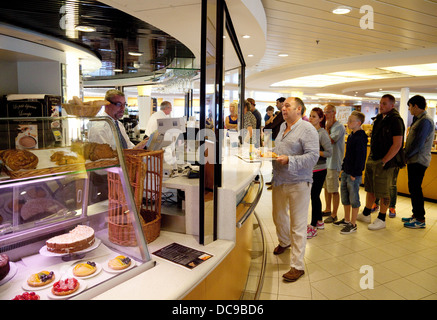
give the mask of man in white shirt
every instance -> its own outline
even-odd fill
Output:
[[[157,130],[158,128],[157,120],[160,119],[165,118],[169,118],[172,110],[172,106],[170,102],[168,101],[163,101],[160,106],[160,110],[152,114],[149,119],[145,132],[146,136],[150,136],[153,132]]]
[[[106,116],[111,118],[114,122],[117,130],[117,126],[121,135],[120,140],[124,149],[143,149],[147,142],[147,138],[136,145],[131,142],[126,132],[123,124],[118,120],[123,117],[126,104],[125,94],[118,90],[113,89],[106,92],[105,99],[110,103],[105,106],[103,111],[99,112],[98,116]],[[109,144],[113,149],[116,149],[115,138],[110,127],[107,122],[101,121],[90,121],[91,125],[90,125],[88,137],[90,142]]]

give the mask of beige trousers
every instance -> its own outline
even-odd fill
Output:
[[[309,210],[310,195],[312,183],[306,182],[294,184],[285,184],[278,186],[273,186],[272,191],[272,213],[280,246],[285,247],[291,245],[291,257],[290,266],[300,270],[304,270],[304,257],[307,238],[308,208]]]

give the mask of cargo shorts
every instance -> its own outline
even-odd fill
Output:
[[[373,193],[376,198],[383,198],[390,199],[390,188],[393,184],[393,179],[396,178],[394,173],[396,168],[394,167],[388,168],[384,168],[381,160],[374,160],[368,157],[366,164],[364,182],[365,192]]]

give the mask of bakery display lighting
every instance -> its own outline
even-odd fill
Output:
[[[91,26],[81,25],[79,25],[75,27],[75,30],[85,32],[95,32],[96,30],[96,28]]]
[[[141,52],[129,51],[131,52],[128,52],[129,55],[134,56],[141,56],[144,54]]]

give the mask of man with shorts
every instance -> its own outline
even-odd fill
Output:
[[[390,187],[392,186],[396,167],[403,166],[405,161],[403,156],[404,152],[402,148],[404,140],[405,125],[398,111],[394,108],[395,104],[395,99],[390,93],[382,96],[380,103],[380,111],[374,122],[371,139],[370,153],[366,163],[364,184],[366,193],[366,205],[362,213],[359,214],[357,220],[369,223],[368,230],[378,230],[386,227],[386,214],[390,201]],[[376,198],[380,198],[380,211],[377,218],[371,224],[371,208]]]
[[[322,214],[325,216],[330,216],[323,221],[326,223],[332,223],[337,221],[337,212],[340,200],[339,187],[339,177],[344,156],[345,142],[345,126],[336,120],[336,110],[335,106],[328,104],[324,109],[326,120],[326,130],[328,131],[331,141],[333,152],[331,157],[327,158],[327,174],[324,185],[325,193],[325,199],[326,207]],[[332,213],[331,210],[331,199],[332,201]]]

